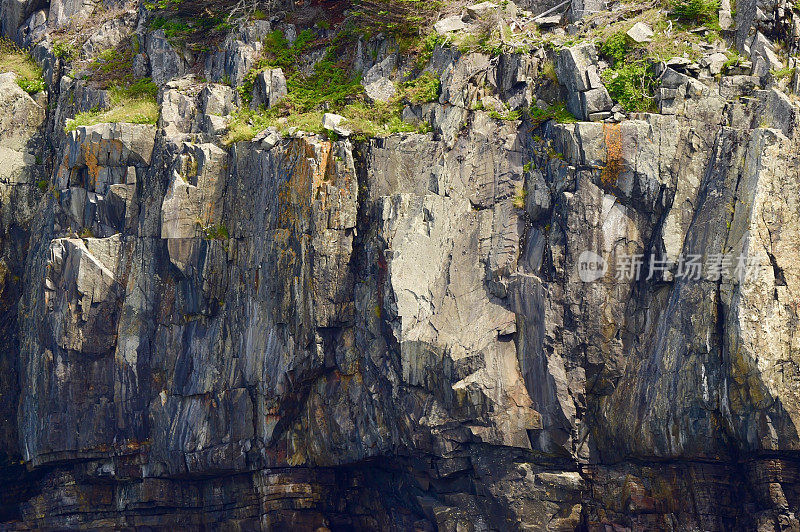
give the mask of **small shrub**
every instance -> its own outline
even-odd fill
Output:
[[[227,240],[230,236],[227,227],[223,224],[219,224],[217,225],[213,225],[203,228],[203,238],[207,240]]]
[[[93,238],[94,234],[90,227],[84,227],[78,232],[78,237],[83,239],[88,238]]]
[[[408,81],[403,84],[403,95],[412,103],[417,104],[430,102],[438,99],[441,84],[440,79],[430,72],[425,71],[420,76],[413,80]]]
[[[47,189],[49,185],[49,181],[47,179],[44,179],[37,181],[37,187],[38,187],[40,191],[45,192]]]
[[[654,106],[653,96],[656,84],[655,80],[648,65],[643,61],[623,64],[614,69],[609,69],[603,72],[603,80],[608,91],[612,98],[623,106],[627,112],[643,112],[652,110]]]
[[[151,78],[143,78],[135,81],[126,87],[119,87],[115,90],[119,91],[127,97],[132,98],[150,98],[155,99],[158,94],[158,86],[153,82]]]
[[[293,110],[302,112],[317,109],[326,103],[333,109],[341,108],[347,101],[363,93],[363,88],[360,82],[360,75],[351,73],[343,62],[337,61],[335,53],[330,48],[324,59],[317,62],[311,75],[305,77],[300,73],[296,72],[287,79],[287,87],[289,94],[285,101]]]
[[[65,61],[69,61],[75,58],[77,54],[75,48],[71,43],[64,41],[55,41],[52,47],[52,51],[55,57],[61,59]]]
[[[303,30],[291,45],[283,33],[279,30],[275,30],[266,36],[263,42],[264,46],[263,58],[253,67],[248,72],[245,76],[242,83],[237,89],[245,103],[249,103],[252,99],[256,76],[265,70],[271,68],[281,68],[287,76],[291,77],[295,70],[301,55],[308,50],[316,39],[316,35],[310,30]]]
[[[565,103],[558,103],[544,109],[537,106],[533,106],[529,109],[528,114],[531,121],[535,127],[548,120],[554,120],[559,123],[573,123],[578,121],[566,108]]]
[[[29,94],[35,94],[42,91],[46,90],[46,85],[43,79],[36,79],[32,80],[24,79],[18,79],[17,83],[23,90]]]
[[[192,30],[188,23],[181,20],[177,20],[159,16],[153,18],[150,24],[150,27],[153,31],[162,30],[167,38],[170,39],[183,36],[191,32]]]
[[[424,68],[429,62],[432,56],[436,46],[444,43],[445,39],[434,31],[426,36],[423,41],[421,50],[416,59],[416,64],[419,69]]]
[[[611,35],[606,41],[602,43],[599,49],[600,53],[612,59],[616,62],[624,61],[630,50],[630,42],[628,37],[625,32],[620,31]]]
[[[671,14],[680,21],[693,24],[712,24],[718,20],[719,0],[672,0],[670,7]]]
[[[736,66],[739,66],[743,60],[741,56],[740,56],[736,50],[725,52],[728,58],[723,65],[723,72],[727,73],[730,69]]]

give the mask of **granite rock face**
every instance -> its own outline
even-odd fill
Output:
[[[63,129],[64,119],[106,101],[107,93],[53,71],[52,105],[19,89],[12,74],[0,74],[0,359],[0,530],[87,528],[323,530],[800,530],[800,393],[798,321],[800,290],[800,114],[796,102],[752,73],[695,78],[676,62],[659,66],[655,113],[637,113],[622,121],[590,121],[614,105],[599,76],[596,49],[588,44],[552,53],[486,55],[436,47],[430,63],[443,83],[437,101],[407,105],[403,115],[429,124],[431,133],[401,133],[369,139],[266,129],[250,140],[225,145],[226,117],[243,104],[233,87],[199,79],[160,31],[143,39],[149,71],[158,83],[161,114],[157,125],[118,123]],[[208,80],[242,80],[272,23],[257,20],[235,31],[202,61]],[[563,98],[581,120],[574,123],[503,118],[475,103],[487,101],[518,110],[553,94]],[[261,105],[286,96],[283,73],[268,69],[256,83]],[[365,58],[366,83],[388,83],[400,56]],[[545,60],[555,61],[560,86],[539,84]],[[65,4],[61,12],[81,12],[83,4]]]

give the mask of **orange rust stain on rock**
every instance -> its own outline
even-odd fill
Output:
[[[617,123],[611,124],[604,123],[603,126],[606,151],[606,163],[601,174],[601,182],[607,186],[616,186],[623,168],[622,143],[621,124]]]
[[[113,152],[121,154],[123,147],[122,142],[116,139],[102,139],[97,142],[87,142],[82,145],[83,156],[88,172],[90,180],[89,186],[93,187],[96,186],[97,180],[101,167],[99,163],[100,159],[100,155],[107,152],[109,155]]]

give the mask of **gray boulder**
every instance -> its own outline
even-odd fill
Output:
[[[457,31],[463,30],[468,26],[463,21],[461,15],[453,15],[443,19],[434,24],[434,28],[437,33],[441,35]]]
[[[255,81],[253,99],[250,107],[256,108],[260,106],[273,107],[279,102],[288,94],[285,76],[280,68],[274,69],[267,69],[257,75]]]

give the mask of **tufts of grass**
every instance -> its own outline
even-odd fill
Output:
[[[558,78],[554,62],[552,60],[548,60],[543,63],[542,69],[542,75],[554,83],[558,85]]]
[[[517,190],[515,194],[512,199],[512,204],[515,208],[520,209],[524,209],[527,195],[527,191],[524,186],[520,186]]]
[[[528,116],[535,127],[548,120],[554,120],[559,123],[573,123],[578,121],[566,108],[566,105],[562,102],[543,109],[537,106],[532,106],[528,111]]]
[[[728,58],[723,65],[723,72],[727,73],[731,69],[740,65],[744,60],[740,54],[735,50],[730,50],[726,52]]]
[[[781,69],[771,71],[774,78],[779,80],[792,77],[795,73],[795,67],[786,67]]]
[[[439,35],[435,32],[432,32],[425,37],[422,41],[419,53],[416,59],[416,66],[421,69],[425,67],[430,61],[437,45],[443,44],[446,42],[445,38]]]
[[[22,49],[10,40],[0,37],[0,72],[14,72],[17,76],[17,84],[25,91],[30,94],[34,94],[47,89],[43,77],[42,70],[33,58],[26,50]]]
[[[120,122],[142,124],[155,124],[159,116],[159,109],[156,99],[158,88],[148,77],[125,87],[116,86],[110,89],[111,107],[105,110],[95,110],[79,113],[72,119],[68,119],[65,128],[65,132],[74,131],[77,127],[109,122]]]
[[[250,140],[259,132],[269,127],[275,127],[282,131],[292,127],[302,131],[324,135],[329,134],[322,126],[323,109],[291,114],[282,117],[276,108],[267,110],[256,110],[242,109],[232,114],[228,128],[228,133],[223,141],[227,144]],[[402,132],[426,132],[430,129],[424,125],[411,124],[403,121],[397,104],[392,102],[376,102],[368,105],[359,101],[347,105],[339,112],[348,119],[344,126],[353,131],[352,137],[356,140],[362,140],[371,137],[380,137]]]
[[[496,120],[513,121],[521,119],[522,113],[520,110],[514,110],[514,111],[506,109],[502,112],[498,112],[497,110],[492,110],[488,113],[490,117]]]

